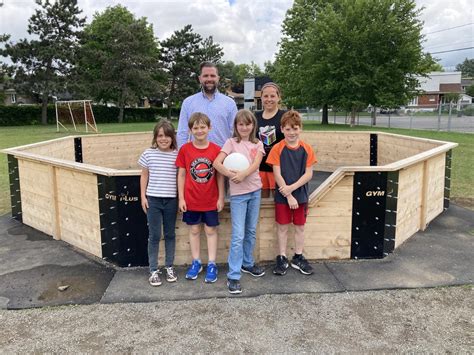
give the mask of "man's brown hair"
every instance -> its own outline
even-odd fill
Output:
[[[202,73],[202,70],[204,67],[215,68],[218,75],[218,69],[216,64],[212,62],[206,61],[201,63],[200,62],[199,70],[200,68],[200,73]]]

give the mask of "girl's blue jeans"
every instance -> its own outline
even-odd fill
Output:
[[[175,229],[178,203],[176,198],[166,198],[147,196],[149,207],[147,215],[149,233],[148,244],[148,255],[150,272],[156,271],[158,268],[158,263],[159,243],[162,233],[162,226],[165,242],[165,266],[172,266],[174,261],[176,240]]]
[[[240,280],[241,276],[241,266],[250,267],[254,265],[253,251],[256,239],[256,228],[259,216],[260,203],[261,199],[261,189],[253,192],[241,195],[230,196],[230,204],[232,228],[232,232],[231,243],[228,260],[229,267],[229,271],[227,275],[228,279],[236,280]]]

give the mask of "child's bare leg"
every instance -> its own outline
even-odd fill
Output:
[[[210,227],[206,225],[204,227],[205,233],[207,237],[208,255],[208,261],[211,262],[216,262],[217,246],[218,236],[217,231],[217,227]]]
[[[286,256],[287,242],[288,228],[288,224],[283,225],[277,223],[277,233],[278,239],[279,255],[283,255]]]
[[[296,225],[294,226],[295,230],[295,253],[297,254],[301,254],[303,253],[304,239],[304,225]]]
[[[200,258],[200,238],[201,226],[202,225],[199,224],[190,226],[189,235],[191,253],[193,260],[196,260]]]

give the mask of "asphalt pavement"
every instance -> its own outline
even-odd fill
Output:
[[[185,267],[178,267],[178,283],[165,283],[161,286],[153,288],[147,282],[148,275],[147,268],[118,268],[90,255],[76,249],[64,242],[54,240],[48,236],[14,220],[8,214],[0,218],[0,309],[18,309],[75,304],[95,304],[151,302],[229,298],[240,298],[284,294],[314,294],[377,290],[428,288],[442,286],[474,284],[474,212],[452,204],[449,209],[436,218],[425,231],[417,233],[386,258],[366,260],[325,260],[312,262],[315,272],[312,276],[302,275],[292,269],[283,277],[272,275],[272,265],[266,265],[266,275],[258,279],[245,274],[242,279],[243,294],[235,296],[228,293],[225,283],[226,265],[219,265],[219,280],[214,284],[205,284],[202,275],[194,282],[184,279]]]

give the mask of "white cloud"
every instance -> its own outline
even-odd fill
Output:
[[[153,26],[155,33],[159,40],[167,38],[176,30],[182,29],[186,24],[192,24],[194,31],[205,37],[212,35],[215,41],[224,48],[224,60],[231,60],[237,63],[249,63],[253,61],[262,66],[265,60],[273,60],[281,34],[281,25],[287,10],[292,4],[293,0],[231,0],[190,0],[167,1],[160,0],[136,1],[125,0],[120,2],[138,17],[146,17]],[[430,32],[474,22],[472,0],[416,0],[418,7],[425,6],[420,18],[425,22],[424,33],[428,33],[424,45],[425,49],[434,52],[473,46],[474,25],[432,34]],[[14,41],[27,36],[27,19],[32,15],[36,6],[32,0],[4,0],[4,5],[0,9],[0,33],[10,33]],[[79,6],[90,23],[94,13],[103,11],[107,6],[113,6],[119,2],[109,0],[79,0]],[[454,66],[466,57],[474,58],[474,50],[435,54],[444,66]]]
[[[423,32],[425,35],[424,50],[434,53],[433,56],[439,59],[441,64],[449,70],[454,70],[456,64],[460,63],[466,58],[474,58],[474,49],[442,53],[435,53],[463,48],[474,47],[474,17],[473,10],[474,6],[471,0],[467,0],[445,1],[446,0],[416,0],[418,7],[425,7],[421,14],[421,19],[425,22]],[[457,27],[468,24],[467,26]]]

